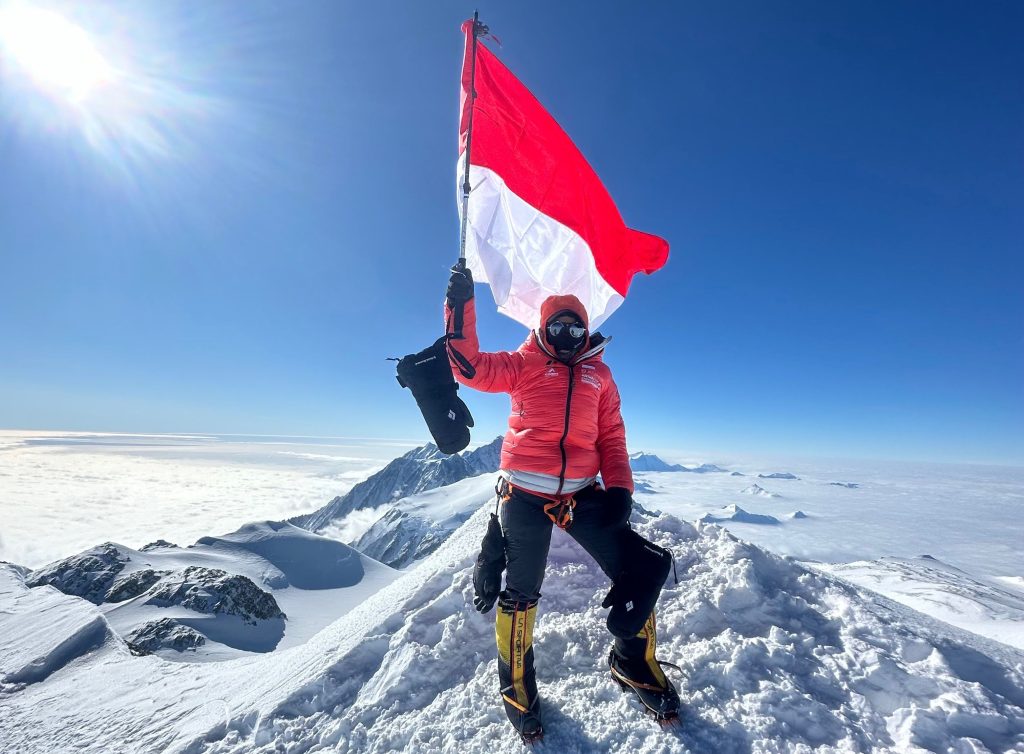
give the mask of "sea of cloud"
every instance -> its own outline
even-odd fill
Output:
[[[229,532],[248,521],[284,518],[315,510],[394,458],[419,443],[355,438],[295,438],[194,435],[131,435],[0,431],[0,559],[34,568],[108,540],[138,547],[161,537],[185,546],[202,536]]]

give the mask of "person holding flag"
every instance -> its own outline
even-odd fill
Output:
[[[661,238],[627,228],[604,186],[566,134],[526,88],[478,39],[488,30],[475,19],[466,22],[459,170],[463,255],[450,276],[444,306],[448,355],[453,373],[462,384],[486,392],[507,392],[511,398],[510,424],[503,442],[497,491],[499,513],[488,530],[474,576],[477,609],[486,613],[497,601],[496,632],[500,693],[507,715],[525,742],[532,743],[544,734],[535,674],[532,638],[553,524],[562,528],[590,554],[614,585],[604,606],[610,606],[609,627],[615,637],[609,660],[612,677],[626,691],[633,692],[660,722],[676,720],[680,697],[656,658],[655,602],[669,570],[670,554],[636,534],[629,526],[633,487],[619,393],[603,354],[610,341],[593,330],[622,303],[634,273],[654,271],[666,263],[669,245]],[[476,329],[474,277],[488,283],[500,310],[533,329],[515,352],[482,353]]]

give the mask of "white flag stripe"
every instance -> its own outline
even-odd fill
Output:
[[[587,243],[574,231],[536,209],[509,189],[500,175],[488,168],[470,164],[471,193],[469,198],[466,259],[475,281],[489,284],[499,311],[530,328],[536,327],[542,302],[550,295],[573,294],[583,303],[589,316],[591,332],[595,330],[625,301],[601,276],[596,267],[593,255]],[[465,159],[461,156],[457,164],[457,186],[461,187]]]

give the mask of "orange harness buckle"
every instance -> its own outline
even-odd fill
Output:
[[[544,512],[552,521],[556,525],[565,531],[572,524],[574,517],[574,509],[576,502],[575,497],[570,497],[562,500],[554,500],[544,505]]]
[[[575,497],[559,498],[552,497],[529,490],[523,489],[523,491],[535,497],[545,498],[549,500],[543,507],[544,512],[553,523],[563,530],[567,529],[572,523],[574,519],[574,508],[576,504]],[[496,509],[501,504],[508,502],[515,488],[506,478],[500,477],[495,488],[497,499]]]

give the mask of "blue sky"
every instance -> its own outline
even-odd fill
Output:
[[[1016,463],[1024,459],[1024,7],[1015,2],[807,2],[635,3],[480,3],[481,16],[504,43],[496,51],[560,121],[605,181],[629,225],[667,237],[673,249],[666,269],[635,281],[625,305],[602,329],[616,338],[606,357],[620,386],[632,447]],[[213,432],[427,438],[418,413],[384,358],[420,349],[438,335],[446,271],[458,253],[454,177],[462,19],[473,10],[455,3],[124,3],[70,5],[69,15],[96,36],[98,48],[143,69],[151,86],[125,117],[147,127],[90,144],[74,115],[14,81],[18,71],[6,63],[0,115],[0,428]],[[492,350],[517,347],[524,328],[495,313],[486,288],[478,288],[483,346]],[[503,430],[507,398],[468,393],[481,441]]]

